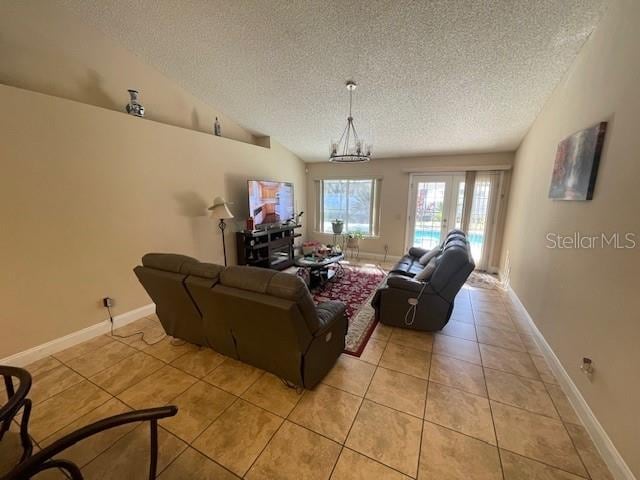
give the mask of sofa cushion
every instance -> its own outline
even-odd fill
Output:
[[[409,255],[405,255],[398,261],[390,271],[394,273],[405,275],[414,275],[409,272],[415,261],[414,257]]]
[[[312,334],[320,328],[314,302],[304,281],[299,276],[257,267],[239,266],[230,266],[220,274],[220,283],[225,286],[265,294],[295,302],[300,310],[309,330]]]
[[[409,249],[408,256],[409,256],[413,259],[418,259],[428,252],[428,251],[429,250],[418,247],[412,247]]]
[[[414,276],[421,272],[424,268],[424,266],[417,261],[415,261],[411,266],[408,271],[409,276]]]
[[[449,234],[445,240],[444,245],[445,246],[452,242],[453,241],[463,241],[463,243],[466,239],[466,235],[460,233],[457,233],[453,234]]]
[[[217,281],[221,272],[223,271],[225,267],[218,265],[209,263],[205,263],[197,262],[199,263],[186,262],[181,266],[180,272],[187,275],[192,275]]]
[[[345,312],[346,306],[344,303],[337,301],[329,301],[318,304],[317,309],[317,313],[320,325],[319,331],[323,330],[328,327],[333,323],[334,319]]]
[[[433,257],[425,267],[421,271],[417,273],[414,279],[418,281],[425,282],[429,280],[436,269],[437,264],[436,261],[436,257]]]
[[[221,272],[220,277],[220,283],[226,286],[259,293],[266,293],[270,281],[278,272],[276,271],[257,267],[243,266],[230,266]]]
[[[419,263],[424,266],[428,265],[431,259],[435,258],[435,257],[441,253],[441,249],[439,247],[435,247],[426,253],[419,259]]]
[[[475,267],[468,242],[459,240],[454,240],[445,247],[442,255],[438,257],[436,269],[431,278],[430,282],[434,290],[449,301],[452,301],[456,294],[463,285],[465,280]]]
[[[200,263],[197,259],[185,255],[161,253],[150,253],[142,256],[142,262],[143,266],[156,269],[177,273],[181,273],[182,266],[187,263]]]
[[[318,314],[312,297],[303,279],[296,275],[284,273],[278,273],[272,277],[266,293],[277,297],[293,301],[297,304],[309,329],[312,334],[321,328],[321,324],[318,320]]]

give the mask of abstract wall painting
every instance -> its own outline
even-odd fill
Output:
[[[561,141],[558,146],[549,193],[549,198],[557,200],[592,200],[600,158],[604,142],[607,122],[601,123],[575,133]]]

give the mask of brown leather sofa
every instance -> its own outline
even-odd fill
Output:
[[[453,309],[455,297],[475,267],[466,235],[460,230],[451,230],[438,248],[442,250],[435,258],[435,269],[427,281],[418,281],[413,278],[426,267],[420,263],[420,259],[428,250],[413,248],[398,262],[390,272],[383,287],[379,288],[371,302],[380,323],[393,326],[428,331],[441,330],[448,322]]]
[[[156,306],[156,312],[167,334],[198,345],[208,346],[223,354],[268,371],[298,386],[310,388],[317,384],[331,368],[344,348],[347,323],[344,303],[330,301],[315,305],[307,287],[301,279],[295,275],[260,268],[240,266],[224,267],[218,265],[202,263],[193,258],[181,255],[151,253],[143,257],[141,265],[133,270]]]

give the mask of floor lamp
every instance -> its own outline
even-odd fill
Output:
[[[213,202],[213,205],[208,208],[211,212],[210,218],[219,219],[218,227],[221,231],[222,236],[224,259],[224,265],[227,266],[225,235],[226,224],[225,219],[229,219],[234,218],[228,207],[227,202],[221,197],[216,197]]]

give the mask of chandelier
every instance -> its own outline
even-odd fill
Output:
[[[352,114],[352,101],[353,93],[357,86],[355,82],[350,80],[346,84],[349,94],[349,115],[347,118],[347,124],[338,142],[332,142],[331,147],[329,161],[335,163],[360,163],[369,162],[371,155],[371,145],[366,145],[358,136],[354,124]]]

